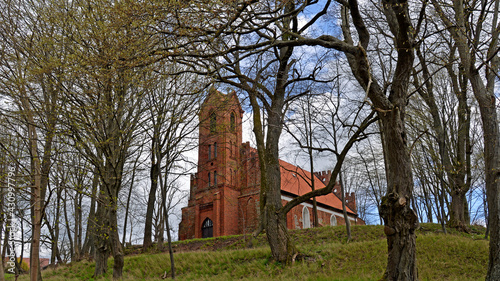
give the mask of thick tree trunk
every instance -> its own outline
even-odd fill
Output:
[[[280,168],[279,163],[276,163],[278,158],[274,156],[272,160],[267,162],[267,178],[268,188],[264,193],[266,197],[265,204],[265,210],[264,214],[266,235],[270,246],[272,255],[275,261],[285,264],[291,264],[293,256],[297,252],[288,232],[286,225],[286,215],[279,211],[282,207],[281,199],[280,176]]]
[[[416,261],[416,238],[415,231],[418,226],[418,221],[415,212],[410,208],[412,199],[413,183],[410,159],[406,146],[406,134],[404,128],[404,123],[398,107],[395,107],[392,111],[386,114],[379,114],[383,124],[382,129],[382,133],[386,141],[384,149],[388,151],[387,155],[387,164],[388,191],[387,195],[383,197],[381,205],[381,214],[384,220],[384,231],[387,236],[388,250],[388,260],[385,278],[387,280],[418,280]]]
[[[500,192],[500,135],[497,112],[496,111],[496,100],[494,96],[490,96],[484,88],[480,90],[480,78],[478,74],[471,78],[472,85],[480,107],[481,118],[483,123],[484,141],[485,169],[486,178],[485,182],[488,206],[488,227],[490,235],[490,246],[488,270],[486,280],[500,280],[500,200],[499,196]],[[476,92],[476,86],[478,89]]]
[[[105,246],[97,245],[94,257],[95,259],[95,268],[94,275],[95,277],[100,276],[106,273],[107,271],[107,262],[109,254],[109,251]],[[95,239],[98,240],[100,239]]]
[[[266,230],[266,234],[273,258],[276,262],[280,262],[284,264],[290,264],[296,254],[296,249],[288,233],[286,225],[286,213],[282,212],[281,191],[281,177],[279,161],[278,144],[282,128],[281,111],[283,100],[283,95],[273,106],[275,110],[268,111],[268,123],[266,141],[264,145],[264,137],[259,107],[255,95],[249,95],[254,112],[254,132],[256,137],[258,150],[261,175],[260,192],[260,209],[261,227]]]
[[[282,100],[276,102],[274,105],[276,109],[268,113],[268,125],[266,146],[264,159],[265,163],[265,168],[263,173],[261,170],[261,177],[266,177],[265,182],[264,190],[260,190],[265,194],[265,226],[267,238],[271,249],[272,255],[275,261],[287,264],[291,264],[293,257],[297,251],[294,244],[289,235],[286,224],[286,213],[282,213],[281,188],[281,177],[279,159],[279,138],[281,134],[282,126],[281,107],[282,109]],[[276,91],[276,95],[280,96],[282,92]],[[261,181],[261,189],[262,187],[262,179]]]
[[[470,156],[471,152],[470,143],[470,110],[467,104],[466,82],[466,78],[463,78],[461,83],[463,91],[455,90],[459,100],[458,113],[458,126],[457,130],[455,154],[455,160],[451,169],[448,169],[448,176],[451,187],[451,205],[449,225],[469,233],[469,225],[468,208],[466,195],[470,188],[471,182],[471,163]],[[456,81],[454,85],[458,84]]]
[[[276,208],[268,205],[266,215],[267,225],[266,230],[266,234],[271,250],[273,258],[276,262],[280,262],[284,264],[291,264],[295,254],[297,253],[297,251],[292,240],[291,239],[286,226],[286,215],[276,211]]]
[[[284,47],[279,50],[280,56],[275,88],[272,100],[272,104],[270,108],[266,108],[267,115],[267,134],[264,141],[264,137],[263,128],[261,120],[260,109],[255,93],[249,92],[250,101],[254,112],[254,126],[253,130],[255,134],[257,143],[261,176],[260,206],[262,223],[263,228],[266,230],[266,234],[271,250],[272,255],[275,261],[285,264],[290,264],[297,253],[295,246],[289,235],[286,224],[286,213],[283,212],[281,198],[281,177],[279,159],[279,139],[281,135],[283,126],[283,116],[284,102],[287,84],[289,66],[288,62],[293,52],[293,47]],[[285,13],[294,9],[292,2],[285,7]],[[291,19],[287,18],[283,24],[289,28]]]
[[[121,179],[123,171],[124,159],[119,157],[114,159],[113,164],[109,158],[111,157],[107,157],[105,167],[106,175],[103,179],[103,186],[104,190],[101,190],[98,211],[98,215],[96,216],[98,233],[97,238],[98,243],[96,259],[96,266],[95,277],[105,273],[109,252],[113,255],[114,260],[113,273],[113,280],[121,279],[124,262],[124,256],[122,246],[119,239],[117,217],[117,200],[121,184]],[[112,146],[112,151],[118,151],[116,144]],[[102,265],[98,264],[100,261]],[[99,207],[102,211],[100,212]]]
[[[466,193],[459,189],[451,189],[451,200],[450,219],[447,226],[460,229],[464,231],[468,231],[468,222],[466,218],[467,208],[467,202]]]
[[[113,280],[120,279],[122,276],[122,272],[124,264],[124,256],[122,247],[119,238],[117,226],[117,216],[116,211],[117,207],[116,196],[114,193],[111,198],[107,192],[101,192],[98,202],[99,203],[96,215],[96,227],[97,235],[95,236],[96,244],[96,250],[95,257],[96,265],[94,273],[94,277],[97,277],[107,272],[107,261],[111,253],[114,259],[113,274]]]
[[[117,216],[116,212],[117,204],[116,200],[113,200],[113,207],[110,213],[111,230],[110,239],[111,252],[113,256],[114,260],[113,271],[113,280],[117,280],[121,279],[123,273],[124,259],[124,255],[122,246],[119,239],[117,220]]]
[[[94,237],[95,243],[95,253],[94,257],[95,261],[95,265],[94,278],[102,275],[107,272],[107,261],[110,253],[110,249],[108,240],[109,236],[109,217],[106,211],[106,206],[109,201],[104,191],[99,192],[98,204],[96,213],[95,218],[95,224],[94,228],[96,232]]]
[[[109,159],[106,159],[105,167],[105,175],[102,179],[102,183],[97,201],[98,205],[95,219],[96,223],[95,228],[96,234],[94,238],[96,243],[95,244],[96,249],[95,258],[96,263],[94,275],[95,278],[107,272],[107,261],[111,252],[115,258],[113,272],[113,278],[116,279],[115,271],[120,274],[118,278],[121,277],[121,269],[123,266],[123,254],[120,246],[117,228],[117,219],[116,215],[117,205],[117,197],[121,181],[116,177],[117,173],[121,175],[121,169],[115,170],[113,166],[109,163]]]
[[[418,280],[416,260],[416,238],[415,231],[418,226],[418,221],[415,212],[410,208],[413,190],[413,183],[411,161],[407,146],[407,137],[405,127],[405,109],[407,101],[409,78],[412,72],[414,55],[412,47],[413,41],[413,30],[408,11],[408,5],[406,1],[396,4],[392,1],[382,1],[384,12],[390,28],[395,37],[395,44],[398,51],[397,63],[388,97],[385,92],[371,76],[366,50],[369,38],[361,37],[358,53],[346,55],[352,70],[358,81],[364,88],[377,111],[380,121],[387,177],[387,194],[382,198],[380,213],[385,225],[384,229],[387,236],[388,250],[388,260],[384,280]],[[355,25],[360,30],[368,32],[362,22],[356,4],[350,9]],[[343,32],[348,41],[351,41],[350,32],[347,27],[347,21],[344,16]]]
[[[498,123],[494,103],[495,99],[493,99],[491,107],[489,109],[490,114],[483,114],[485,115],[489,115],[489,118],[483,118],[485,153],[486,182],[488,207],[488,225],[490,232],[490,253],[487,280],[500,280],[500,200],[499,196],[500,190],[500,174],[499,170],[500,164],[500,145]]]

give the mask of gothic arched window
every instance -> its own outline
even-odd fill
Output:
[[[211,219],[207,218],[203,221],[202,228],[202,238],[206,238],[213,237],[213,223]]]
[[[307,206],[304,206],[302,211],[302,215],[303,229],[309,228],[311,227],[310,222],[310,214],[308,209]]]
[[[330,225],[332,226],[336,226],[337,224],[337,220],[335,216],[336,215],[331,215],[330,220]]]
[[[233,132],[235,131],[235,125],[236,127],[235,120],[236,122],[235,118],[235,115],[233,111],[230,116],[230,131]]]
[[[209,117],[210,121],[210,131],[211,133],[215,133],[216,131],[216,127],[217,123],[216,116],[215,112],[211,112]]]

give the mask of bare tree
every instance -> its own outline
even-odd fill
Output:
[[[187,140],[191,138],[194,131],[197,128],[195,122],[199,105],[199,96],[196,92],[196,86],[200,84],[196,80],[196,76],[185,74],[178,74],[175,76],[159,76],[156,87],[152,88],[147,102],[149,110],[149,122],[146,123],[150,129],[146,130],[151,141],[151,149],[150,154],[151,160],[150,175],[151,185],[148,199],[144,235],[143,250],[147,250],[152,244],[151,238],[152,234],[152,222],[157,194],[158,184],[163,170],[167,173],[171,173],[177,162],[182,159],[182,155],[187,151],[194,148]],[[176,72],[180,71],[172,65],[165,71]]]
[[[454,1],[452,6],[446,5],[440,1],[432,0],[432,5],[452,36],[465,76],[471,84],[472,90],[479,105],[483,127],[486,184],[488,205],[488,222],[491,235],[490,242],[490,253],[488,271],[486,280],[495,280],[500,279],[500,264],[496,261],[500,259],[500,215],[499,205],[500,175],[497,170],[500,164],[500,132],[498,123],[497,102],[494,91],[498,73],[500,58],[498,54],[499,50],[498,43],[500,31],[500,25],[498,21],[498,16],[500,8],[500,1]]]

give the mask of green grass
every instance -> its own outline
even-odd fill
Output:
[[[252,248],[246,248],[247,244],[243,236],[234,236],[200,240],[182,241],[176,243],[176,248],[188,245],[194,246],[197,251],[175,253],[177,280],[352,280],[377,280],[383,275],[387,257],[387,246],[382,226],[353,226],[353,240],[346,245],[345,227],[341,226],[294,231],[290,232],[298,248],[306,257],[303,261],[297,262],[288,268],[271,261],[269,248],[263,235],[254,240]],[[465,234],[450,230],[448,235],[442,235],[440,225],[424,224],[417,234],[417,260],[420,280],[484,280],[488,258],[488,241],[482,239],[481,228],[474,228],[472,234]],[[165,272],[169,273],[169,257],[167,253],[132,254],[126,257],[123,271],[124,280],[158,280]],[[83,261],[43,272],[43,280],[92,280],[94,262]],[[112,280],[112,258],[108,263],[108,273],[98,280]],[[25,276],[19,280],[29,280]]]

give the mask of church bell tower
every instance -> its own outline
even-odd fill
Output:
[[[240,148],[242,141],[242,121],[243,111],[235,92],[224,94],[212,87],[201,107],[199,115],[199,133],[198,172],[191,176],[190,195],[187,208],[183,208],[182,221],[180,225],[179,234],[179,239],[199,238],[238,234],[238,198],[241,194],[240,189],[239,165],[240,161]]]
[[[239,148],[242,142],[242,111],[241,106],[235,92],[224,94],[212,88],[203,104],[200,113],[199,146],[198,165],[198,190],[211,189],[225,186],[237,189],[238,185],[237,169],[240,157],[239,152]]]

